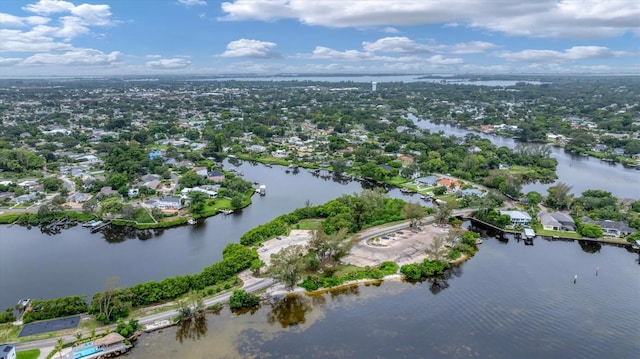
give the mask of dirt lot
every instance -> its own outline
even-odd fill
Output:
[[[431,244],[436,237],[442,237],[446,239],[450,228],[436,227],[431,225],[427,225],[416,231],[405,229],[376,237],[378,240],[363,240],[353,247],[349,255],[343,258],[342,262],[361,267],[377,265],[384,261],[392,261],[401,266],[405,264],[420,262],[426,257],[425,251]]]
[[[259,258],[268,265],[270,264],[270,258],[271,254],[277,253],[284,248],[293,245],[306,245],[311,238],[311,230],[291,230],[289,236],[280,236],[268,241],[264,242],[262,246],[258,250]]]
[[[351,249],[350,254],[341,260],[345,263],[361,267],[377,265],[384,261],[392,261],[400,265],[419,262],[426,258],[425,251],[436,237],[442,237],[446,238],[449,232],[449,228],[437,227],[427,225],[416,231],[406,229],[396,230],[386,233],[377,230],[380,234],[369,240],[362,239]],[[259,258],[269,265],[271,254],[279,252],[283,248],[292,245],[306,245],[311,237],[311,231],[305,230],[292,230],[289,236],[281,236],[263,243],[263,246],[258,249]]]

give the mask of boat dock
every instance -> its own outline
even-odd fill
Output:
[[[106,222],[99,220],[93,220],[83,224],[83,227],[86,227],[90,229],[91,233],[94,233],[107,226],[111,223],[107,221]]]

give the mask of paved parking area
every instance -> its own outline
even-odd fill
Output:
[[[24,326],[18,337],[30,336],[31,335],[66,329],[74,328],[78,326],[80,320],[80,316],[72,316],[74,317],[63,318],[31,323],[24,325]]]
[[[439,227],[435,227],[431,225],[424,225],[420,230],[416,231],[407,229],[381,234],[377,240],[362,240],[350,250],[350,254],[342,259],[343,263],[348,263],[359,267],[374,266],[386,261],[392,261],[396,263],[400,266],[407,264],[420,262],[426,258],[425,250],[432,245],[434,238],[440,237],[447,238],[450,228]]]
[[[265,262],[267,266],[270,264],[270,258],[271,254],[277,253],[284,248],[293,245],[306,245],[312,236],[312,231],[308,230],[291,230],[288,236],[280,236],[265,242],[263,244],[258,250],[258,253],[261,260]]]

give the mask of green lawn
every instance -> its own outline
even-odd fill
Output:
[[[322,219],[305,219],[300,221],[295,225],[295,229],[308,230],[312,230],[317,229],[320,224],[322,221]]]
[[[536,234],[546,236],[556,236],[560,237],[569,238],[581,239],[582,237],[581,235],[576,232],[557,231],[549,230],[544,230],[541,225],[537,225],[533,227],[536,233]]]
[[[16,353],[16,359],[35,359],[39,357],[40,353],[40,349],[32,349],[30,350],[20,351]]]
[[[141,208],[137,209],[134,216],[134,220],[138,222],[139,223],[156,223],[145,208]]]

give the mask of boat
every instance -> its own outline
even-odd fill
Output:
[[[175,323],[173,323],[169,320],[159,320],[161,321],[156,321],[150,324],[148,324],[144,327],[144,331],[148,333],[157,330],[165,328],[173,325]]]
[[[220,209],[219,212],[224,213],[222,214],[228,215],[233,213],[233,210],[227,209]]]
[[[479,238],[477,239],[476,239],[475,243],[478,244],[482,244],[483,242],[483,240]]]
[[[265,185],[261,185],[258,189],[258,193],[262,196],[266,195],[266,187]]]
[[[187,223],[190,225],[195,225],[197,222],[197,220],[192,217],[190,217],[189,219],[188,217]]]

